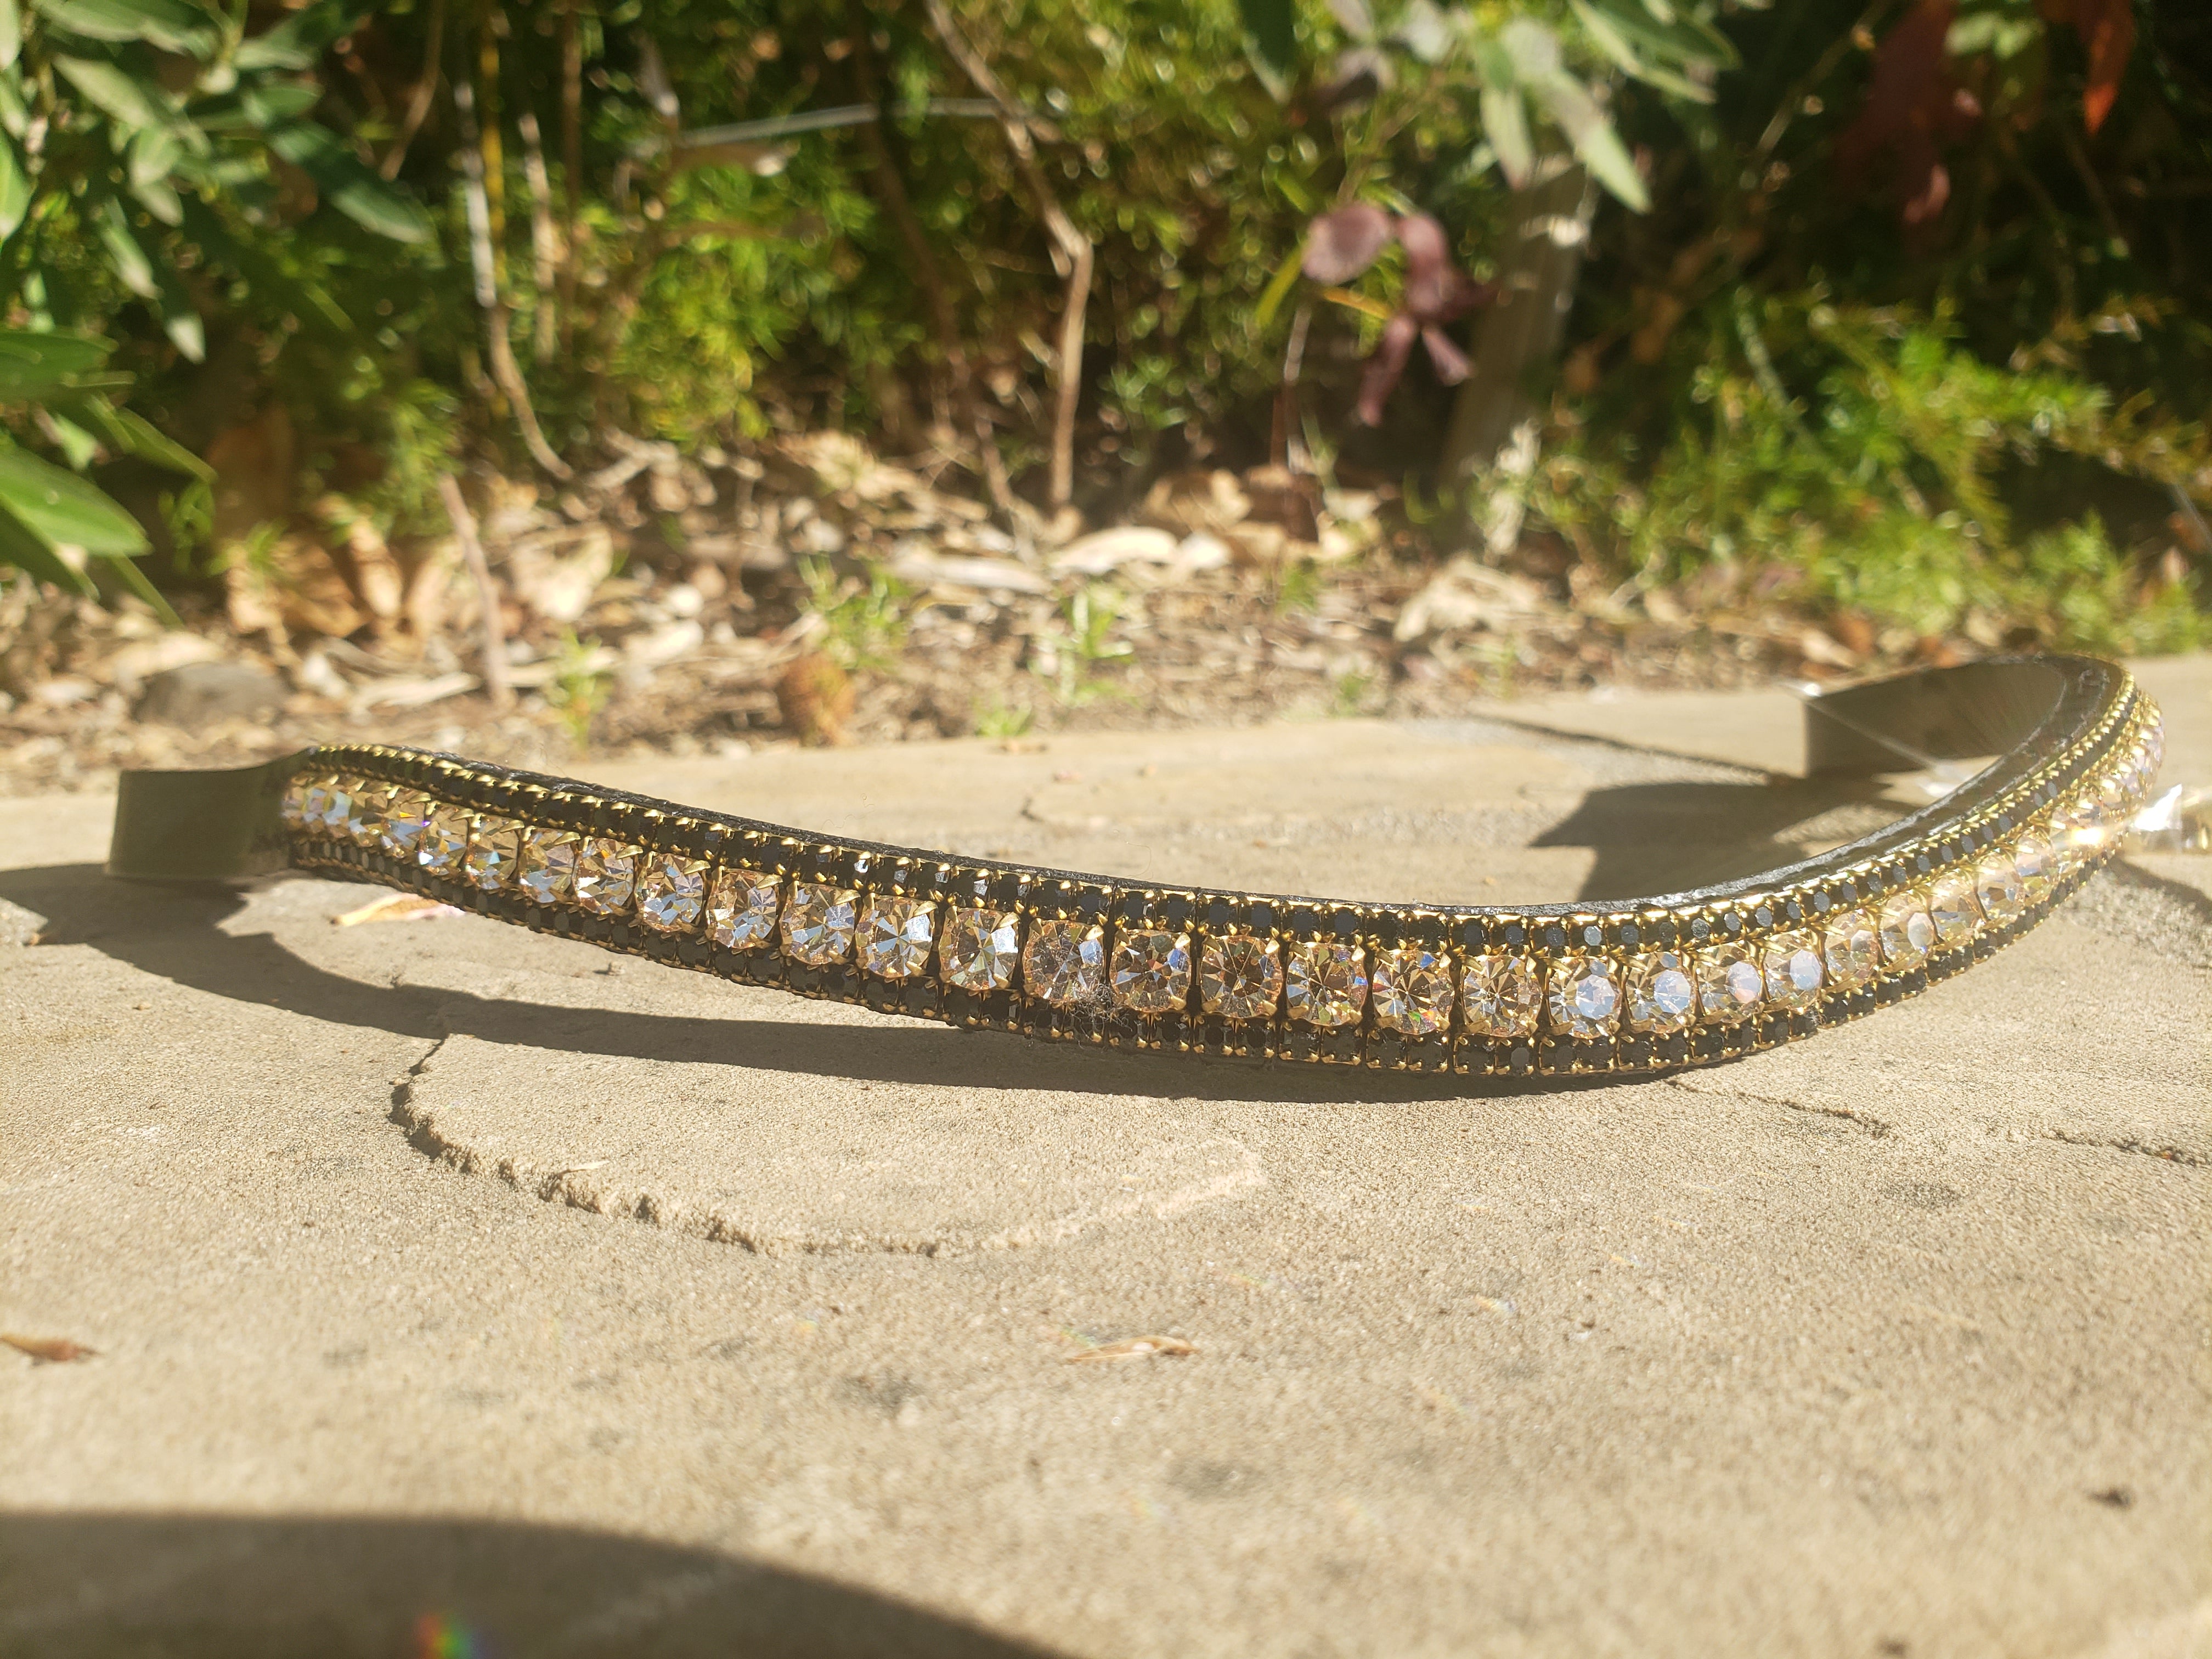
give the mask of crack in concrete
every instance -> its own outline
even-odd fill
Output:
[[[2154,1145],[2135,1138],[2117,1138],[2097,1136],[2060,1129],[2049,1130],[2047,1138],[2071,1146],[2114,1150],[2194,1168],[2204,1166],[2209,1161],[2204,1154],[2183,1147]]]
[[[1848,1108],[1818,1105],[1789,1097],[1732,1089],[1726,1091],[1727,1097],[1777,1106],[1808,1115],[1832,1117],[1845,1121],[1873,1139],[1887,1137],[1894,1127],[1890,1121]],[[1689,1080],[1677,1076],[1666,1079],[1668,1085],[1694,1095],[1710,1096],[1718,1091],[1694,1087]]]

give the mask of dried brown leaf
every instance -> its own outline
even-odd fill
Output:
[[[1104,1363],[1144,1358],[1188,1357],[1199,1352],[1194,1345],[1181,1338],[1162,1335],[1150,1335],[1124,1339],[1084,1350],[1066,1357],[1064,1364]]]
[[[98,1351],[66,1338],[38,1338],[0,1332],[0,1342],[29,1357],[34,1364],[58,1364],[78,1361],[94,1356]]]

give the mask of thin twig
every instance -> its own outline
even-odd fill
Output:
[[[398,133],[378,167],[380,177],[388,181],[398,177],[410,143],[427,118],[440,81],[442,41],[445,30],[446,0],[431,0],[428,17],[423,71],[412,93]]]
[[[545,471],[563,481],[573,476],[572,470],[551,450],[537,421],[527,388],[513,355],[506,309],[499,295],[489,204],[484,187],[483,154],[478,147],[473,87],[465,77],[455,80],[453,89],[460,129],[465,197],[476,298],[484,319],[487,351],[493,380],[509,400],[531,454]]]
[[[1072,500],[1074,431],[1081,390],[1085,319],[1094,264],[1094,246],[1059,204],[1036,155],[1032,119],[1012,97],[982,57],[962,33],[945,0],[926,0],[933,27],[948,52],[997,108],[999,121],[1051,240],[1054,264],[1067,282],[1054,371],[1056,404],[1051,453],[1048,504],[1056,509]]]
[[[531,194],[534,285],[533,313],[535,353],[541,364],[554,356],[557,347],[556,274],[560,256],[559,240],[556,228],[550,181],[535,112],[526,108],[518,115],[518,128],[524,144],[525,176]]]
[[[577,251],[581,200],[581,46],[577,23],[577,0],[565,0],[561,15],[562,87],[561,107],[563,170],[563,230],[558,283],[561,345],[565,349],[572,343],[575,298]]]
[[[449,474],[440,475],[439,493],[478,593],[483,620],[483,680],[495,710],[504,711],[513,704],[513,693],[508,681],[503,624],[498,596],[478,535],[477,523],[454,478]]]

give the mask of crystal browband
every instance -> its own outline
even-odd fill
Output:
[[[1937,803],[1835,851],[1748,879],[1647,900],[1518,908],[1353,903],[1140,884],[817,836],[431,753],[380,745],[325,745],[244,772],[125,774],[110,872],[138,878],[252,877],[289,866],[388,884],[479,914],[733,980],[914,1017],[1085,1045],[1491,1076],[1629,1073],[1716,1061],[1800,1038],[1914,994],[2020,936],[2113,852],[2160,760],[2159,714],[2123,669],[2092,659],[2047,657],[1996,660],[1856,687],[1808,702],[1808,746],[1814,770],[1886,770],[1996,754],[1997,759]]]

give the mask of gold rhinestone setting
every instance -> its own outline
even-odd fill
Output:
[[[1162,890],[837,843],[408,750],[350,745],[312,751],[282,803],[295,862],[423,892],[470,909],[724,976],[927,1018],[1075,1042],[1419,1070],[1536,1074],[1659,1070],[1771,1047],[1915,994],[2030,927],[2108,856],[2147,795],[2163,747],[2155,711],[2141,696],[2122,696],[2088,731],[2008,792],[1922,840],[1886,848],[1816,882],[1714,902],[1559,915],[1370,906]]]

